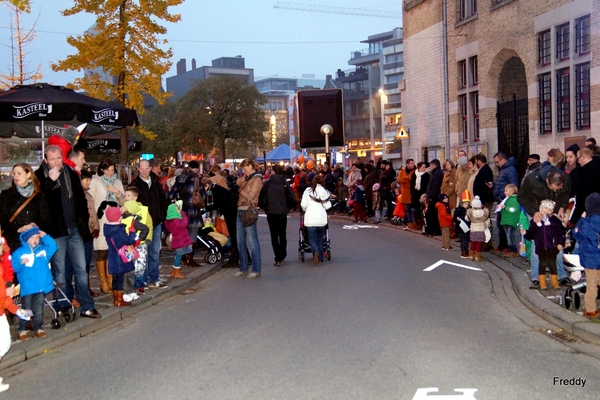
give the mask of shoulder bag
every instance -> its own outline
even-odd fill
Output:
[[[248,227],[254,224],[258,219],[259,210],[255,207],[254,206],[251,200],[248,200],[248,208],[242,212],[241,217],[242,223],[244,227]]]
[[[195,208],[199,209],[203,209],[205,206],[204,200],[199,186],[199,178],[195,176],[194,181],[194,185],[192,197],[192,203]]]
[[[110,241],[112,242],[113,246],[124,263],[131,262],[139,258],[139,253],[134,245],[124,245],[119,248],[117,248],[113,239],[111,237]]]
[[[37,192],[35,192],[30,196],[29,196],[25,202],[18,208],[9,220],[9,223],[12,223],[20,213],[29,203],[37,194]]]

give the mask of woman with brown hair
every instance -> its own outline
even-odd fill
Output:
[[[456,207],[456,203],[457,195],[455,188],[457,179],[453,161],[447,160],[443,162],[442,168],[444,171],[444,175],[441,188],[441,193],[446,194],[449,199],[449,203],[448,203],[450,211]]]
[[[547,161],[541,166],[543,167],[549,165],[553,166],[559,169],[561,169],[565,161],[565,155],[558,148],[554,148],[550,150],[549,150],[547,154]]]
[[[16,163],[12,169],[13,179],[11,186],[0,193],[0,226],[11,250],[15,250],[21,246],[19,237],[21,232],[28,230],[35,226],[39,227],[42,231],[46,231],[47,226],[50,222],[50,217],[47,202],[45,197],[41,190],[40,183],[30,165],[26,163]]]

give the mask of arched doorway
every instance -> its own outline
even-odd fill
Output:
[[[498,139],[498,151],[510,156],[515,157],[520,178],[524,175],[527,165],[527,160],[529,153],[529,129],[527,85],[525,66],[519,57],[513,55],[504,61],[498,77],[497,117]]]

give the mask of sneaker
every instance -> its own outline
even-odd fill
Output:
[[[588,312],[586,311],[583,313],[584,317],[591,318],[596,318],[600,316],[600,310],[596,310],[593,312]]]
[[[470,258],[469,257],[468,253],[466,252],[461,252],[461,258],[466,259]]]
[[[29,336],[28,331],[23,331],[19,333],[18,338],[21,341],[25,341],[29,340]]]
[[[140,295],[144,295],[146,292],[145,288],[140,288],[137,290],[137,294]]]
[[[535,280],[533,280],[529,288],[532,289],[538,289],[540,288],[539,281]]]
[[[149,287],[153,289],[165,289],[169,287],[160,281],[157,282],[148,284],[148,288]]]
[[[35,337],[42,339],[47,337],[47,335],[43,329],[38,329],[34,334]]]
[[[403,225],[401,229],[406,231],[407,230],[409,229],[408,226],[404,225]]]
[[[234,275],[234,277],[239,277],[246,276],[249,274],[245,271],[238,270]]]
[[[90,318],[95,318],[93,319],[100,318],[101,318],[101,314],[95,309],[91,309],[83,312],[80,312],[80,316]]]
[[[455,250],[454,249],[452,246],[448,246],[446,249],[446,250],[451,251]]]
[[[248,274],[247,278],[249,279],[254,278],[258,278],[260,277],[260,273],[253,272],[249,274]]]
[[[0,376],[0,392],[3,392],[9,389],[9,384],[6,384],[2,383],[2,379]]]

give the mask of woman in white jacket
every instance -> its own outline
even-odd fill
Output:
[[[326,211],[331,207],[330,198],[330,192],[323,187],[323,179],[321,175],[317,175],[312,179],[311,187],[304,191],[301,202],[301,209],[305,212],[304,219],[304,226],[306,227],[309,245],[313,254],[313,260],[314,264],[318,264],[319,262],[323,262],[324,256],[323,252],[324,242],[324,234],[328,216]]]

